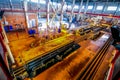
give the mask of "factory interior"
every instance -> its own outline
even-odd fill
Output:
[[[0,0],[0,80],[120,80],[120,0]]]

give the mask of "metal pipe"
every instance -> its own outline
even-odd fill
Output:
[[[77,20],[79,20],[81,11],[82,11],[83,1],[84,0],[81,0],[81,1],[78,14]]]
[[[38,22],[39,18],[39,14],[40,4],[40,0],[38,0],[37,6],[38,12],[36,13],[37,17],[37,22],[36,20],[37,24],[37,27],[36,25],[37,31],[38,34],[39,32],[38,28],[39,26],[39,22],[38,24],[39,20]]]
[[[83,4],[83,0],[81,0],[80,6],[79,9],[79,15],[81,12]]]
[[[87,0],[84,12],[85,15],[88,9],[89,0]]]
[[[52,18],[49,23],[53,22],[53,20],[58,12],[59,9],[55,9],[52,5],[52,4],[49,5],[52,7],[54,15],[53,14]],[[58,20],[59,20],[59,19],[58,18]]]
[[[104,13],[104,10],[105,12],[107,5],[108,7],[108,1],[110,0],[107,0],[103,8],[102,13]]]
[[[25,19],[27,27],[27,31],[28,30],[29,24],[29,20],[27,10],[27,0],[24,0],[23,3],[24,9]]]
[[[117,8],[113,15],[117,15],[116,14],[119,10],[120,4],[118,2]]]
[[[75,0],[73,0],[72,8],[71,13],[69,24],[69,28],[71,26],[73,14],[74,10]]]
[[[7,51],[12,63],[15,63],[14,57],[13,57],[12,53],[8,44],[9,42],[5,31],[3,27],[3,24],[1,24],[1,26],[3,33],[4,37],[4,41]]]
[[[46,0],[47,12],[46,11],[47,18],[47,22],[46,26],[47,24],[47,30],[49,26],[49,12],[50,14],[49,10],[50,4],[50,0]]]
[[[61,8],[61,12],[60,21],[60,26],[61,26],[63,18],[63,9],[65,2],[65,0],[62,0]]]
[[[93,3],[95,3],[93,8],[92,13],[96,13],[95,12],[97,6],[97,3],[95,2]]]
[[[10,4],[11,11],[13,8],[12,1],[10,0],[9,0]]]

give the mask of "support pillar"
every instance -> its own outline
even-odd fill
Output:
[[[120,3],[118,3],[117,8],[113,15],[116,15],[117,13],[118,11],[119,13]]]
[[[46,0],[47,10],[46,14],[47,16],[47,21],[46,26],[47,24],[47,31],[49,27],[49,12],[50,14],[49,10],[50,4],[50,0]]]
[[[36,30],[39,35],[39,29],[38,31],[39,23],[38,19],[39,21],[39,17],[40,13],[39,15],[40,5],[40,0],[38,0],[37,6],[38,10],[38,12],[36,14],[37,18],[36,23],[36,29],[38,30]]]
[[[3,25],[1,21],[1,25],[0,23],[2,30],[2,32],[4,36],[4,43],[6,47],[7,51],[12,63],[15,63],[14,57],[13,57],[12,53],[8,44],[9,42],[5,31]]]
[[[104,11],[107,9],[108,5],[108,1],[110,0],[107,0],[105,4],[104,5],[103,9],[101,13],[104,14]]]
[[[60,21],[60,28],[62,23],[63,17],[63,9],[65,1],[66,0],[62,0],[61,8],[61,12]]]
[[[69,29],[72,23],[72,19],[74,10],[75,0],[73,0],[72,8],[71,13],[69,24]]]
[[[81,19],[80,18],[82,8],[83,4],[83,0],[81,0],[81,1],[78,14],[77,20]]]
[[[23,1],[24,11],[26,24],[27,28],[26,26],[27,30],[28,31],[29,26],[30,28],[29,23],[29,19],[27,11],[27,0],[25,0]]]
[[[12,1],[10,0],[9,0],[11,11],[13,8]]]
[[[84,13],[85,15],[88,9],[89,0],[87,0]]]
[[[95,13],[96,7],[97,7],[97,3],[95,2],[94,1],[94,6],[92,12],[93,13]]]

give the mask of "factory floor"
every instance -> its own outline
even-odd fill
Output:
[[[94,41],[90,40],[85,40],[79,43],[81,47],[77,50],[72,53],[63,60],[62,61],[57,63],[43,72],[37,76],[32,79],[35,80],[76,80],[79,75],[82,71],[92,59],[99,50],[104,44],[107,39],[108,35],[105,35],[101,36],[98,40]],[[108,53],[104,59],[104,61],[98,70],[98,71],[95,77],[94,76],[94,80],[104,80],[105,74],[109,66],[109,59],[111,58],[112,54],[113,50],[114,52],[114,47],[112,46],[110,46],[107,53]],[[27,78],[26,80],[28,80]]]
[[[10,42],[9,45],[11,49],[12,54],[13,52],[13,56],[14,58],[16,63],[13,67],[13,68],[22,66],[23,65],[30,60],[38,56],[43,55],[46,53],[50,52],[50,51],[60,47],[72,41],[74,41],[68,37],[72,35],[67,34],[65,35],[60,34],[62,33],[56,34],[56,36],[57,38],[52,39],[54,40],[47,40],[49,41],[43,40],[46,38],[39,38],[38,35],[35,37],[30,37],[27,35],[26,34],[24,35],[22,31],[18,37],[16,34],[17,33],[11,33],[7,34],[8,38]]]

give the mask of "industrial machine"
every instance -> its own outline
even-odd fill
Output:
[[[29,61],[24,65],[20,67],[13,70],[14,75],[13,73],[13,75],[17,76],[17,78],[21,78],[22,79],[26,77],[32,78],[36,76],[51,66],[60,61],[63,59],[72,52],[79,48],[81,46],[79,45],[73,41],[72,41],[68,43],[61,47],[60,47],[53,51],[46,53],[45,55],[39,56],[38,57],[33,59]]]

